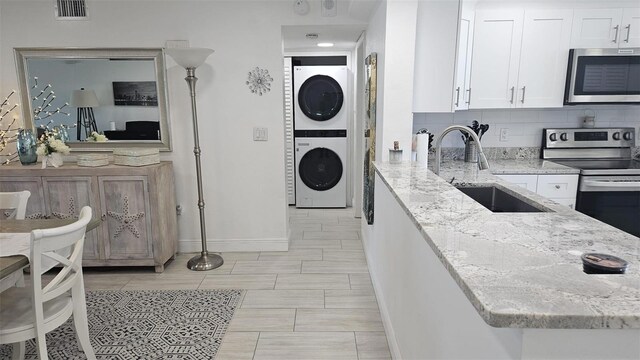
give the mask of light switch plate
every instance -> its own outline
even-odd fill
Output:
[[[504,142],[508,141],[509,135],[509,129],[507,128],[501,128],[500,131],[500,139],[498,139],[502,142]]]
[[[268,128],[262,127],[254,127],[253,130],[253,140],[256,141],[267,141],[268,139]]]

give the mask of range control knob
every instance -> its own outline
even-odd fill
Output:
[[[560,135],[560,139],[563,141],[567,141],[568,140],[568,136],[567,133],[563,133]]]
[[[625,132],[623,136],[624,140],[630,141],[631,139],[632,141],[633,135],[632,137],[632,132]]]
[[[552,141],[557,141],[557,134],[555,133],[551,133],[549,136],[549,140]]]
[[[621,139],[621,135],[620,132],[615,132],[612,137],[613,137],[613,139],[617,141]]]

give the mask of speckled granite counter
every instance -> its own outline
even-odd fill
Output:
[[[640,329],[640,239],[497,178],[486,171],[478,171],[476,165],[455,161],[442,163],[441,178],[424,168],[406,163],[398,164],[375,163],[376,171],[444,266],[486,323],[495,327],[576,329]],[[445,180],[453,179],[453,184],[482,185],[493,184],[526,201],[537,203],[552,212],[532,213],[493,213],[458,190]],[[601,252],[616,255],[629,261],[630,265],[626,275],[588,275],[582,272],[581,252]],[[549,173],[574,170],[536,160],[526,165],[520,160],[516,162],[491,161],[492,171],[515,173],[519,171],[530,173],[534,170]]]
[[[580,170],[555,163],[551,161],[539,159],[520,159],[518,160],[490,160],[490,172],[493,174],[579,174]],[[449,164],[449,169],[455,166],[464,167],[474,166],[461,161],[451,161]]]

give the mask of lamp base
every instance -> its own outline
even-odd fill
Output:
[[[214,269],[220,267],[224,262],[222,257],[216,254],[210,254],[206,252],[202,252],[201,254],[196,256],[192,258],[188,261],[187,266],[190,270],[197,271],[205,271]]]

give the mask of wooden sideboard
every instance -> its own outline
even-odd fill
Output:
[[[92,207],[95,218],[103,220],[99,227],[87,233],[84,247],[83,266],[155,266],[156,272],[162,272],[166,261],[175,256],[177,249],[177,221],[173,169],[171,162],[161,162],[160,164],[137,167],[109,165],[101,167],[80,167],[73,163],[65,163],[62,167],[41,169],[39,165],[27,166],[16,164],[0,166],[0,192],[27,190],[31,191],[26,214],[27,218],[57,218],[62,219],[77,218],[80,209],[87,205]],[[0,219],[6,215],[0,214]]]

